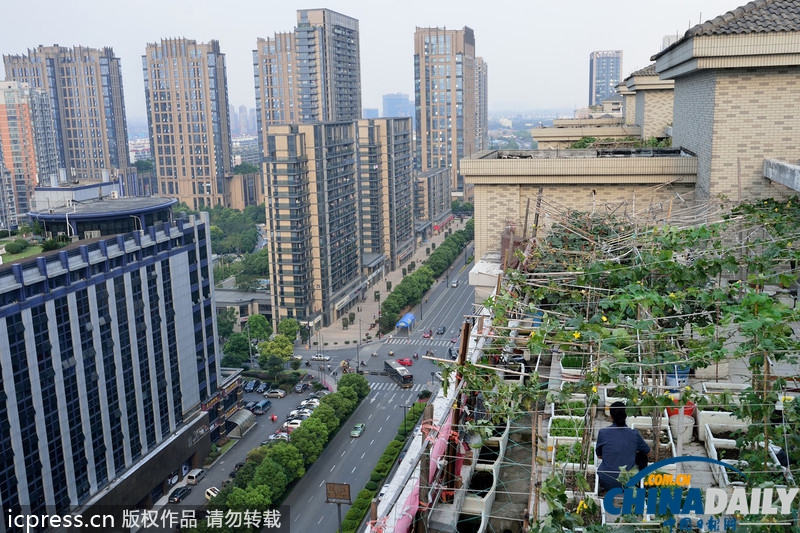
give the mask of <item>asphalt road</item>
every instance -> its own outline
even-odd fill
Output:
[[[351,500],[363,488],[388,443],[393,439],[405,416],[406,407],[415,402],[421,390],[435,390],[439,385],[433,374],[440,369],[435,363],[422,357],[430,349],[436,357],[447,359],[449,349],[456,351],[463,317],[473,312],[474,290],[468,285],[468,269],[461,271],[464,259],[462,254],[446,277],[431,288],[417,313],[417,321],[412,331],[402,331],[379,341],[360,346],[326,348],[324,353],[332,358],[328,363],[312,362],[312,373],[327,372],[327,364],[334,370],[344,358],[355,365],[357,360],[366,361],[366,377],[372,390],[288,496],[283,505],[290,505],[291,530],[319,533],[334,533],[338,528],[337,505],[325,503],[325,482],[347,483],[351,484]],[[309,391],[300,394],[291,392],[281,399],[273,398],[271,411],[256,417],[256,425],[222,458],[207,470],[207,475],[181,504],[165,504],[166,508],[177,510],[202,507],[206,503],[205,492],[208,487],[222,487],[222,483],[234,469],[236,463],[244,461],[248,452],[259,445],[278,429],[288,413],[309,395]],[[413,365],[409,369],[415,377],[415,385],[409,389],[402,389],[387,377],[379,375],[385,360],[395,360],[402,357],[412,358]],[[350,438],[350,430],[358,422],[367,423],[362,437]],[[421,336],[428,329],[435,329],[444,325],[447,333],[426,339]],[[319,350],[299,348],[295,351],[307,360]],[[245,393],[244,402],[263,400],[263,394]],[[350,506],[342,505],[341,514],[343,519]],[[278,422],[272,423],[269,417],[273,413],[278,415]],[[459,280],[459,287],[450,287],[453,280]],[[413,360],[416,351],[421,357]]]

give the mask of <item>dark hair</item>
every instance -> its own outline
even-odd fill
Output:
[[[619,426],[624,425],[627,416],[626,411],[626,405],[620,401],[615,401],[610,407],[610,414],[614,424]]]

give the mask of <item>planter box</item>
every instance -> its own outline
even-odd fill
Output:
[[[551,416],[584,416],[587,407],[585,395],[577,394],[572,394],[564,401],[557,401],[549,404],[549,409]],[[578,404],[582,404],[581,408]]]
[[[580,462],[580,451],[582,444],[582,439],[573,438],[560,438],[556,437],[554,441],[552,453],[552,463],[555,468],[563,468],[566,470],[578,470],[582,469]],[[592,455],[585,467],[586,471],[595,470],[600,461],[596,456],[596,449],[595,444],[594,442],[591,443]],[[559,458],[559,449],[568,448],[575,451],[565,460]]]
[[[551,416],[548,422],[547,435],[547,443],[548,449],[553,446],[554,439],[564,437],[577,438],[581,438],[585,427],[585,421],[583,416],[578,417],[572,416]],[[564,427],[566,425],[571,427]]]
[[[712,431],[721,432],[727,432],[746,427],[750,424],[749,419],[742,420],[735,417],[733,413],[724,411],[697,411],[697,421],[699,429],[708,426]],[[699,431],[698,437],[701,441],[705,441],[707,433],[703,431]]]
[[[568,367],[564,367],[562,363],[563,357],[559,357],[559,367],[561,374],[561,378],[565,381],[576,382],[580,380],[583,373],[584,373],[585,369],[584,367],[578,368]]]
[[[613,391],[616,387],[604,387],[603,391],[604,411],[606,416],[610,418],[610,406],[615,402],[620,401],[626,404],[628,403],[628,399],[623,397],[618,397],[610,395],[609,391]]]
[[[676,456],[676,450],[672,433],[669,425],[659,427],[659,438],[658,461]],[[639,430],[643,437],[646,443],[650,446],[651,450],[648,457],[649,463],[655,462],[656,451],[654,445],[652,435],[652,423],[649,425],[640,426],[634,424],[630,425],[631,428]],[[676,465],[672,464],[662,468],[663,471],[670,473],[676,472]]]
[[[583,494],[596,497],[599,486],[599,477],[597,473],[595,465],[589,465],[585,471],[571,470],[567,470],[565,473],[565,488],[566,486],[565,493],[568,500],[575,498],[581,498]],[[577,488],[575,484],[570,482],[569,476],[577,474],[584,475],[589,486],[589,490],[585,492],[582,492],[578,490],[573,490],[573,487]]]

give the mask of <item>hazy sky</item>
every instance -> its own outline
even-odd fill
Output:
[[[382,109],[382,94],[401,92],[413,99],[413,35],[416,27],[473,28],[477,54],[489,64],[489,110],[493,111],[565,108],[572,109],[588,105],[588,55],[595,50],[623,50],[623,77],[650,64],[650,57],[661,49],[663,36],[683,33],[690,27],[746,4],[745,0],[672,0],[663,3],[646,0],[620,0],[613,2],[578,0],[479,1],[475,0],[411,0],[388,2],[377,0],[332,0],[308,3],[291,0],[139,0],[132,2],[101,0],[41,0],[35,3],[5,2],[0,11],[6,21],[0,34],[1,54],[21,54],[39,45],[111,47],[121,60],[127,113],[130,120],[145,117],[145,108],[141,60],[146,44],[170,37],[184,37],[201,42],[217,39],[226,58],[230,104],[255,107],[252,58],[257,38],[294,30],[297,9],[328,8],[359,20],[363,107]]]

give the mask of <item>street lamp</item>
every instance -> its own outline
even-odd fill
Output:
[[[254,365],[254,363],[252,349],[252,341],[250,335],[250,333],[249,322],[246,321],[248,340],[249,355],[251,368],[249,369],[254,370],[255,363]]]
[[[410,408],[410,406],[404,405],[397,405],[397,407],[400,407],[404,409],[403,429],[403,433],[407,430],[405,429],[406,423],[407,413]]]
[[[358,319],[359,327],[359,336],[357,342],[357,349],[356,356],[357,362],[356,371],[359,372],[360,370],[360,352],[361,328],[361,318]]]

